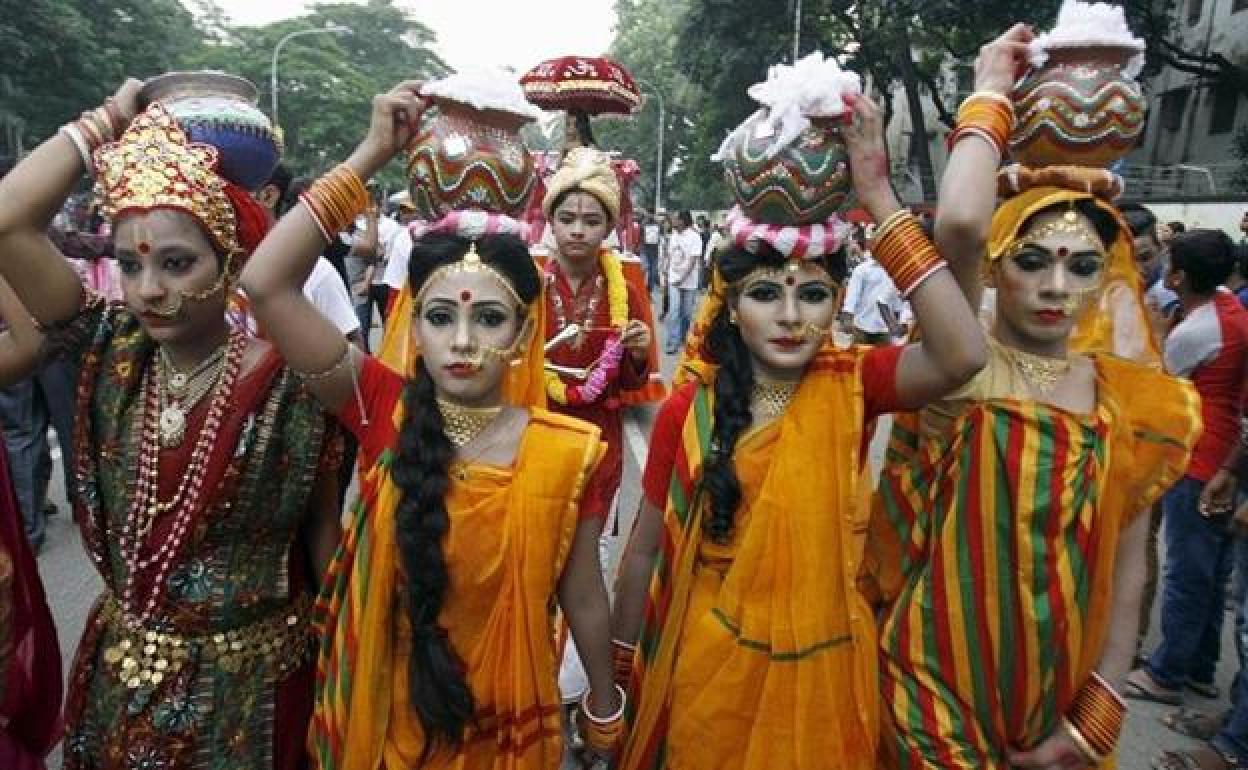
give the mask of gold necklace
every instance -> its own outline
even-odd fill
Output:
[[[185,437],[188,414],[200,400],[220,382],[225,366],[225,353],[230,344],[229,340],[202,361],[189,374],[177,370],[165,349],[160,347],[161,364],[158,368],[159,392],[159,433],[161,446],[167,449],[178,447]]]
[[[784,413],[792,399],[800,383],[796,381],[778,381],[758,380],[753,386],[751,394],[751,407],[756,419],[775,419]]]
[[[465,446],[482,434],[501,414],[503,406],[483,407],[469,407],[438,397],[436,402],[443,419],[445,435],[457,449]]]
[[[1072,365],[1069,358],[1053,358],[1042,356],[1011,348],[1011,357],[1018,371],[1033,389],[1042,395],[1050,395],[1064,377],[1070,372]]]

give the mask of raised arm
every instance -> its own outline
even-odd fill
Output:
[[[924,264],[936,267],[936,256],[914,217],[902,211],[888,177],[889,168],[879,109],[866,96],[853,100],[854,123],[843,130],[849,154],[857,199],[881,226],[877,231],[875,257],[887,269],[902,292],[909,290],[908,297],[922,331],[921,341],[906,348],[901,357],[896,374],[896,390],[902,406],[915,409],[961,385],[982,368],[986,359],[986,345],[983,330],[949,270],[940,267],[924,279],[920,278],[930,270]],[[902,235],[904,248],[895,248],[897,234]]]
[[[28,312],[6,281],[0,278],[0,319],[8,328],[0,335],[0,387],[8,386],[28,377],[37,367],[44,336],[36,327]]]
[[[0,276],[8,282],[31,316],[42,324],[49,324],[70,319],[76,315],[83,301],[80,278],[46,234],[48,226],[87,169],[86,144],[77,147],[65,129],[42,144],[0,181]],[[127,123],[135,114],[140,82],[131,78],[121,86],[108,106],[115,138],[124,128],[115,123]]]
[[[308,386],[326,408],[337,409],[350,395],[362,358],[353,355],[343,336],[303,294],[302,287],[328,241],[345,222],[321,222],[315,217],[306,202],[291,209],[262,242],[241,275],[241,283],[250,300],[253,312],[292,369],[309,375]],[[358,206],[360,211],[339,211],[334,215],[356,217],[368,203],[362,183],[386,165],[410,140],[414,123],[426,105],[418,95],[420,84],[411,80],[374,99],[369,133],[339,170],[333,172],[308,191],[313,198],[327,193],[322,184],[333,184],[336,203]]]
[[[980,271],[986,248],[991,221],[996,205],[996,176],[1001,160],[997,147],[982,134],[969,132],[953,146],[941,183],[934,232],[936,246],[946,260],[972,308],[979,309],[983,289]],[[983,47],[975,64],[975,93],[986,99],[1007,99],[1014,83],[1027,60],[1027,44],[1033,37],[1029,27],[1018,23],[999,38]]]

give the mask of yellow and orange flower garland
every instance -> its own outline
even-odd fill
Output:
[[[629,309],[627,285],[621,262],[611,249],[604,249],[600,252],[599,263],[605,279],[611,330],[604,346],[603,353],[592,367],[583,384],[569,385],[563,382],[558,373],[547,370],[545,376],[548,397],[554,402],[563,405],[582,405],[596,402],[616,378],[624,352],[621,337],[629,319]]]

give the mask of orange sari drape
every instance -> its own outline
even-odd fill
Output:
[[[452,523],[444,547],[452,582],[439,621],[465,666],[478,709],[462,748],[437,751],[424,767],[430,770],[546,770],[559,766],[563,751],[551,602],[576,529],[581,491],[603,452],[596,429],[577,421],[534,409],[512,468],[473,464],[454,474],[446,502]],[[394,517],[399,493],[389,478],[389,458],[383,458],[366,477],[355,523],[332,568],[325,598],[328,616],[319,674],[317,715],[310,745],[319,767],[336,770],[403,770],[418,766],[425,739],[408,697],[409,628],[404,614]]]
[[[661,557],[673,565],[669,585],[652,585],[647,620],[662,617],[661,628],[644,630],[634,691],[640,694],[621,768],[632,770],[659,768],[739,770],[869,767],[875,757],[877,734],[876,630],[870,610],[855,584],[867,514],[860,471],[863,409],[859,351],[824,351],[812,365],[784,417],[739,442],[734,457],[744,493],[731,544],[717,545],[702,538],[700,520],[674,535],[674,514],[685,494],[674,479],[665,524],[675,548]],[[677,466],[689,463],[689,432],[699,419],[694,408],[686,422],[686,456]],[[699,503],[693,516],[705,515]]]

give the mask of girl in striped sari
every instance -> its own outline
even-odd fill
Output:
[[[875,623],[856,583],[866,519],[862,452],[871,421],[880,414],[925,403],[967,380],[982,365],[983,336],[974,316],[913,216],[901,209],[888,183],[879,111],[867,98],[853,99],[854,123],[844,127],[858,199],[882,225],[875,251],[912,303],[926,334],[923,342],[905,347],[839,349],[825,344],[839,309],[838,286],[846,272],[841,250],[800,252],[782,238],[729,250],[718,263],[712,298],[702,309],[705,344],[690,343],[684,379],[659,412],[644,480],[645,498],[621,565],[613,623],[622,679],[633,665],[630,702],[635,702],[621,767],[631,770],[729,770],[863,768],[874,763],[878,735]],[[928,255],[925,269],[910,273],[895,257],[898,244],[908,244],[907,256]],[[763,239],[776,230],[758,226]]]
[[[1126,707],[1114,691],[1132,661],[1148,521],[1137,515],[1181,474],[1200,425],[1198,399],[1189,384],[1104,351],[1115,334],[1085,334],[1105,326],[1100,301],[1108,286],[1124,286],[1133,293],[1137,333],[1148,339],[1129,231],[1109,201],[1121,183],[1105,171],[1067,167],[1002,172],[1002,194],[1009,198],[994,214],[998,147],[960,126],[942,187],[935,232],[973,306],[980,302],[983,274],[996,290],[996,311],[990,335],[988,365],[970,383],[913,419],[898,419],[877,495],[867,559],[883,599],[880,682],[892,719],[887,721],[881,754],[887,768],[1108,768]],[[975,101],[999,103],[1009,90],[1030,33],[1020,26],[980,53]]]
[[[242,276],[256,317],[293,367],[306,372],[307,387],[360,439],[361,493],[318,604],[323,626],[310,748],[315,766],[324,770],[550,770],[564,760],[552,608],[556,599],[583,654],[592,689],[582,704],[603,735],[622,718],[622,701],[611,680],[607,596],[598,565],[599,522],[582,520],[582,493],[603,452],[599,431],[591,425],[543,410],[542,286],[536,265],[507,217],[455,210],[414,241],[406,286],[390,317],[382,360],[359,354],[305,298],[301,288],[329,234],[345,227],[368,203],[363,183],[408,144],[426,102],[417,95],[419,84],[405,83],[375,99],[370,133],[347,161],[317,182],[261,245],[255,268]]]

